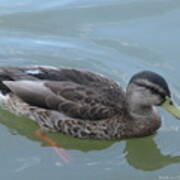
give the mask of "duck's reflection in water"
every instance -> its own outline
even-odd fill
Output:
[[[162,168],[176,163],[180,163],[180,156],[164,155],[159,148],[155,142],[154,136],[149,136],[149,137],[133,139],[127,140],[124,151],[126,162],[131,166],[137,169],[145,171],[152,171],[157,170]],[[4,125],[9,128],[11,132],[24,136],[33,141],[37,141],[41,142],[43,146],[51,145],[44,141],[38,137],[36,132],[39,127],[32,121],[26,118],[22,117],[18,117],[4,110],[0,109],[0,123]],[[90,151],[99,150],[99,151],[110,147],[112,144],[120,142],[119,141],[95,140],[84,140],[62,135],[60,134],[46,133],[47,136],[54,142],[58,144],[60,148],[64,150],[73,149],[85,152]]]
[[[125,153],[126,151],[126,155],[125,157],[127,161],[129,164],[130,165],[137,169],[140,169],[146,171],[152,171],[157,170],[172,164],[179,163],[180,163],[180,156],[178,156],[164,155],[159,148],[155,142],[153,138],[154,138],[154,136],[150,136],[145,138],[135,139],[128,140],[126,146],[124,150]]]

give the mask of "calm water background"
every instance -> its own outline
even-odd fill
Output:
[[[105,74],[111,77],[125,87],[131,76],[136,72],[146,69],[155,71],[163,75],[169,83],[173,92],[175,98],[180,104],[180,73],[179,69],[180,65],[180,0],[153,0],[149,1],[145,0],[89,0],[24,0],[0,0],[0,65],[48,65],[69,67],[84,68]],[[9,113],[1,110],[0,115],[0,179],[11,180],[49,180],[50,178],[54,180],[64,179],[71,180],[89,180],[93,179],[102,180],[156,179],[165,180],[167,179],[180,180],[180,122],[159,108],[163,121],[163,125],[156,135],[149,137],[138,139],[118,141],[95,141],[81,140],[59,135],[48,135],[61,145],[64,150],[62,157],[59,157],[52,147],[49,147],[34,135],[34,131],[39,128],[35,124],[24,118],[17,118]],[[68,163],[63,157],[69,156]]]

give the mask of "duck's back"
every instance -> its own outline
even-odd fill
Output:
[[[83,70],[60,68],[54,68],[42,66],[35,67],[23,67],[19,68],[13,67],[0,67],[0,88],[1,92],[5,95],[9,94],[12,96],[17,96],[30,106],[43,108],[47,110],[55,110],[69,117],[77,119],[97,121],[95,120],[102,120],[113,117],[118,114],[120,115],[124,110],[125,106],[125,94],[121,87],[111,79],[102,75],[88,71]]]

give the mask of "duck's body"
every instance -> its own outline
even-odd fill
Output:
[[[44,129],[54,132],[59,132],[81,138],[108,139],[117,139],[150,135],[156,131],[160,126],[161,122],[159,117],[150,106],[134,106],[131,98],[134,97],[130,89],[127,93],[116,83],[111,79],[102,75],[88,71],[74,69],[56,68],[41,66],[35,67],[23,67],[19,68],[15,67],[0,67],[0,80],[1,102],[4,107],[10,111],[19,115],[26,116],[35,121]],[[134,107],[142,107],[140,111]],[[147,109],[148,112],[144,114]],[[137,113],[133,111],[139,111]]]

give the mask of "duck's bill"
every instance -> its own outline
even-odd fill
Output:
[[[163,108],[174,116],[178,119],[180,119],[180,107],[175,104],[168,96],[166,99],[166,100],[162,105]]]

